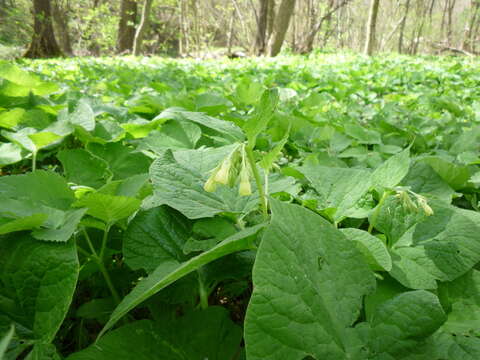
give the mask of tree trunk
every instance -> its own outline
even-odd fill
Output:
[[[422,39],[423,31],[427,18],[429,10],[429,4],[425,3],[420,3],[418,7],[416,12],[420,18],[420,20],[417,19],[417,27],[414,27],[412,34],[412,40],[410,48],[410,55],[417,55],[419,46]]]
[[[303,38],[302,43],[298,48],[298,52],[304,54],[308,53],[312,51],[315,39],[322,26],[325,21],[328,23],[331,21],[332,15],[340,9],[348,4],[351,0],[343,0],[334,5],[334,0],[329,0],[327,9],[320,19],[312,23],[311,27],[304,39]],[[330,34],[327,33],[324,39],[325,44]],[[311,16],[315,16],[315,12],[312,12]]]
[[[282,0],[277,13],[275,20],[272,36],[269,46],[269,55],[274,56],[278,55],[281,50],[285,37],[287,31],[289,26],[292,15],[294,11],[296,0]]]
[[[268,0],[268,7],[267,24],[266,37],[265,42],[265,46],[267,47],[273,31],[275,20],[275,0]],[[265,53],[266,51],[268,49],[265,49]]]
[[[404,37],[405,27],[410,7],[410,0],[406,0],[405,7],[405,12],[402,18],[400,26],[399,35],[398,47],[398,51],[401,55],[403,52],[403,47]]]
[[[253,42],[252,37],[250,31],[250,27],[248,27],[246,23],[240,7],[237,1],[238,0],[232,0],[232,3],[235,9],[238,16],[238,18],[242,28],[243,35],[241,35],[241,38],[245,39],[248,46],[245,47],[251,46]]]
[[[190,43],[188,30],[187,11],[187,5],[184,0],[180,0],[179,4],[180,8],[180,19],[179,17],[180,25],[180,36],[178,40],[178,51],[180,54],[180,56],[188,56],[190,51]]]
[[[364,52],[367,55],[372,55],[375,49],[376,35],[376,26],[380,0],[371,0],[371,5],[369,13],[369,17],[367,29],[367,34]]]
[[[34,24],[32,40],[28,50],[27,51],[24,56],[27,58],[39,58],[58,57],[63,55],[55,38],[53,26],[51,7],[50,0],[33,0],[33,6]]]
[[[468,51],[472,51],[472,46],[474,42],[473,35],[474,34],[473,29],[475,26],[476,21],[478,21],[480,3],[475,0],[471,0],[470,11],[470,16],[464,30],[464,37],[462,45],[462,50]]]
[[[119,53],[132,52],[135,36],[135,25],[137,14],[137,2],[134,0],[122,0],[121,4],[120,15],[120,19],[118,28],[117,41],[117,52]]]
[[[480,18],[480,4],[478,4],[477,13],[477,17],[475,22],[473,25],[471,32],[471,38],[470,42],[471,52],[475,54],[477,54],[476,44],[477,46],[479,42],[479,40]]]
[[[235,15],[236,11],[237,10],[233,9],[231,15],[229,26],[228,36],[227,41],[227,54],[230,56],[232,53],[233,39],[234,27]]]
[[[452,30],[453,22],[453,12],[456,4],[456,0],[445,0],[445,4],[444,11],[442,19],[442,29],[445,29],[445,36],[447,45],[450,46],[452,41],[452,37],[453,29]]]
[[[59,0],[54,0],[52,6],[52,13],[54,22],[56,26],[55,30],[58,37],[61,49],[65,54],[69,55],[73,55],[73,52],[71,44],[70,33],[68,23],[68,1],[64,4],[63,8],[59,5]]]
[[[258,19],[256,38],[255,37],[254,53],[258,56],[264,54],[266,49],[267,32],[268,16],[269,4],[270,0],[260,0],[260,9]]]
[[[134,41],[133,51],[133,55],[138,56],[140,55],[144,35],[148,26],[150,15],[153,0],[145,0],[144,5],[142,11],[141,19],[135,34]]]

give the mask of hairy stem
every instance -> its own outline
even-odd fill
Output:
[[[96,251],[92,243],[89,235],[85,227],[82,229],[86,241],[91,251],[91,255],[97,264],[102,275],[108,288],[111,293],[114,300],[116,304],[120,304],[120,297],[114,286],[109,274],[105,266],[103,258],[103,253],[105,250],[106,245],[106,241],[110,227],[108,224],[105,229],[104,234],[102,241],[102,247],[99,255]]]
[[[104,255],[106,248],[108,236],[111,226],[110,224],[107,224],[105,227],[103,235],[101,247],[99,256],[103,263]]]
[[[374,224],[377,218],[381,207],[386,199],[390,193],[390,191],[384,191],[382,196],[373,213],[371,219],[368,229],[368,233],[372,233]]]
[[[101,260],[102,259],[98,259],[97,263],[100,271],[102,274],[104,278],[108,288],[111,293],[115,303],[118,304],[121,302],[120,297],[114,286],[109,274],[104,264]]]
[[[202,310],[204,310],[208,308],[208,292],[203,281],[203,279],[202,275],[200,271],[197,271],[197,275],[199,287],[200,305]]]
[[[37,155],[37,151],[33,151],[35,152],[32,152],[32,172],[35,172],[36,170],[36,163]]]
[[[268,217],[268,206],[266,197],[264,189],[258,169],[254,157],[253,150],[250,146],[246,146],[245,150],[247,155],[248,160],[250,164],[257,187],[259,192],[260,200],[260,206],[265,219]]]

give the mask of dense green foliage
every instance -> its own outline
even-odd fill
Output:
[[[0,358],[92,360],[153,359],[244,359],[253,360],[352,359],[467,360],[480,359],[480,99],[480,63],[473,59],[391,57],[380,59],[338,55],[325,57],[229,60],[205,62],[152,59],[70,59],[0,64],[0,332]]]

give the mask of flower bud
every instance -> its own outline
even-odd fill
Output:
[[[403,207],[411,211],[416,211],[418,210],[417,206],[411,199],[407,191],[399,190],[401,191],[397,191],[397,195],[396,196],[401,202]]]
[[[418,196],[417,199],[417,201],[419,205],[423,210],[426,216],[430,216],[434,213],[432,208],[428,205],[426,198],[422,196]]]
[[[240,174],[240,178],[239,195],[243,196],[247,196],[252,194],[251,187],[249,179],[249,174],[248,169],[245,162],[242,164],[242,168]]]
[[[208,192],[214,192],[216,189],[216,183],[213,177],[210,177],[206,182],[204,185],[204,190]]]
[[[215,182],[226,185],[228,183],[229,177],[229,173],[231,165],[230,159],[228,158],[223,161],[219,170],[215,173],[215,177],[214,178]]]
[[[247,196],[252,194],[250,182],[248,178],[246,179],[242,179],[240,182],[239,191],[239,195],[242,196]]]

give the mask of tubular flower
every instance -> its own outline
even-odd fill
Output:
[[[418,205],[422,208],[426,216],[430,216],[434,213],[432,208],[428,205],[427,200],[426,198],[420,195],[417,196],[417,201]]]
[[[215,181],[213,177],[210,177],[206,182],[204,185],[204,190],[208,192],[214,192],[216,190],[216,186],[217,186]]]
[[[410,197],[407,191],[402,191],[404,190],[397,192],[397,197],[399,198],[402,203],[403,207],[410,210],[411,211],[417,211],[418,209],[417,204],[414,203]]]
[[[228,158],[224,159],[220,167],[220,169],[216,172],[214,180],[218,183],[226,185],[227,183],[228,185],[230,169],[232,164],[231,163],[230,157],[226,157]]]
[[[248,170],[246,166],[244,166],[241,171],[240,176],[239,195],[243,196],[247,196],[252,194],[250,181],[249,180],[249,175]]]
[[[227,185],[232,185],[236,177],[238,172],[237,167],[238,159],[238,155],[240,144],[235,147],[233,151],[229,154],[211,171],[211,174],[205,183],[203,187],[205,191],[210,192],[214,192],[216,189],[218,184]]]

